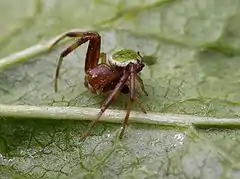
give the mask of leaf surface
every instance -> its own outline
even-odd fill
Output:
[[[129,1],[97,0],[73,0],[69,1],[57,0],[24,0],[20,2],[2,0],[0,4],[1,12],[0,20],[2,29],[0,39],[1,57],[23,49],[70,29],[79,28],[98,31],[102,37],[102,51],[109,53],[121,48],[128,48],[140,51],[146,58],[147,65],[141,74],[147,89],[149,96],[140,95],[140,99],[146,107],[148,111],[155,112],[211,117],[226,118],[238,117],[240,109],[239,100],[240,59],[239,55],[240,47],[240,14],[240,2],[236,0],[150,0]],[[30,120],[10,118],[2,118],[0,128],[0,178],[137,178],[202,178],[206,179],[223,178],[240,178],[240,161],[239,129],[214,129],[207,126],[203,129],[195,128],[184,129],[176,127],[169,127],[138,124],[129,126],[125,137],[121,142],[117,138],[121,125],[99,123],[91,136],[84,142],[79,142],[79,137],[86,129],[89,123],[85,122],[62,120],[58,121],[34,119]],[[82,46],[65,58],[61,72],[59,92],[54,94],[53,85],[54,75],[59,55],[71,42],[50,53],[39,56],[19,65],[10,68],[0,73],[0,104],[7,104],[91,107],[100,108],[101,104],[105,97],[92,94],[83,86],[84,74],[84,61],[87,44]],[[110,108],[115,109],[125,109],[127,96],[123,96]],[[139,110],[136,105],[133,110]]]

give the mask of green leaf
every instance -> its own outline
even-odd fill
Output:
[[[1,14],[0,18],[1,26],[0,45],[1,49],[0,74],[0,178],[188,178],[240,178],[239,116],[240,108],[239,58],[240,45],[239,24],[240,2],[235,0],[144,0],[124,1],[102,0],[72,0],[68,1],[58,0],[34,0],[10,1],[2,0],[0,4]],[[59,92],[55,93],[53,89],[54,74],[60,53],[74,41],[68,41],[62,46],[47,54],[49,45],[48,40],[68,30],[77,28],[98,31],[102,37],[102,51],[110,53],[116,49],[127,48],[138,50],[145,56],[146,66],[141,74],[149,94],[148,98],[140,93],[140,98],[150,115],[144,121],[145,115],[137,112],[139,108],[135,104],[132,121],[136,120],[139,124],[133,123],[128,127],[123,141],[118,139],[121,124],[99,123],[94,129],[92,134],[84,141],[79,140],[81,134],[87,129],[89,122],[83,121],[85,112],[89,120],[95,117],[86,109],[93,108],[99,109],[106,95],[94,95],[84,87],[84,61],[87,44],[83,45],[64,59],[59,85]],[[154,125],[146,124],[153,119],[152,115],[161,116],[160,113],[165,113],[161,119],[191,121],[182,127],[178,122],[164,126],[162,121]],[[125,109],[127,96],[123,96],[109,108],[117,111]],[[52,112],[45,110],[46,106],[52,107],[57,106],[68,107],[61,119],[58,112],[51,116]],[[80,115],[79,120],[67,120],[72,119],[69,111],[78,107]],[[42,113],[38,113],[34,110],[28,114],[24,113],[25,109],[37,109],[32,106],[38,106]],[[32,47],[22,53],[13,53]],[[117,123],[124,114],[117,117]],[[15,105],[25,105],[23,109]],[[112,115],[107,121],[114,120]],[[140,115],[139,120],[134,114]],[[40,41],[41,45],[34,46]],[[53,120],[57,118],[63,120]]]

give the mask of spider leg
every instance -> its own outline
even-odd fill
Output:
[[[86,32],[85,31],[84,36],[90,40],[89,43],[85,60],[85,72],[89,71],[88,70],[93,68],[97,66],[99,61],[100,54],[101,40],[101,36],[96,32]]]
[[[52,50],[54,46],[67,37],[74,38],[81,38],[84,34],[84,32],[67,32],[65,33],[56,39],[51,45],[49,49],[50,52]]]
[[[55,74],[55,78],[54,85],[55,92],[59,91],[58,90],[58,81],[60,70],[62,63],[64,57],[66,56],[82,44],[86,42],[88,40],[84,39],[80,39],[78,40],[66,49],[61,53],[59,58],[58,63]]]
[[[135,96],[135,101],[139,106],[142,112],[146,114],[147,113],[144,106],[142,104],[140,100],[136,97]]]
[[[67,37],[76,38],[78,38],[76,42],[70,46],[65,50],[61,53],[56,71],[55,80],[55,91],[57,91],[57,82],[59,75],[60,68],[64,57],[66,56],[73,51],[78,47],[84,43],[87,43],[85,42],[89,41],[89,43],[85,59],[85,72],[86,72],[90,69],[94,68],[98,63],[100,55],[101,37],[97,32],[67,32],[61,36],[50,46],[50,50],[58,43],[62,40]]]
[[[91,131],[95,126],[96,124],[99,120],[105,111],[110,105],[115,98],[116,96],[120,91],[128,79],[129,75],[130,75],[128,71],[124,70],[123,75],[120,80],[118,84],[117,84],[112,92],[104,102],[99,113],[98,114],[97,118],[93,121],[87,131],[81,136],[81,140],[83,140],[88,136],[90,135]]]
[[[148,95],[148,94],[145,88],[143,81],[139,75],[136,75],[136,78],[139,83],[142,90],[147,97]]]
[[[121,139],[123,136],[125,129],[128,124],[130,114],[133,104],[134,100],[136,99],[135,94],[135,84],[136,72],[134,66],[134,64],[130,64],[130,99],[128,103],[127,110],[127,112],[123,123],[122,130],[121,130],[119,138]]]

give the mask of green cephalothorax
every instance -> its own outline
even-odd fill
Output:
[[[123,50],[118,51],[112,54],[112,55],[108,57],[108,61],[110,65],[115,66],[124,67],[128,65],[129,63],[133,63],[136,64],[142,61],[142,57],[140,56],[138,52],[131,50],[127,49],[123,49]]]

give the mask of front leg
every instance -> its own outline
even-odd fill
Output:
[[[84,43],[87,43],[85,42],[89,41],[89,43],[85,59],[85,72],[86,72],[90,69],[94,68],[98,63],[100,55],[101,40],[101,36],[96,32],[68,32],[58,38],[51,46],[50,49],[51,49],[58,43],[62,40],[67,37],[74,38],[78,38],[77,41],[70,46],[62,52],[59,59],[58,64],[56,71],[55,78],[55,91],[57,91],[57,87],[58,85],[57,83],[59,76],[61,65],[64,57],[71,53],[73,51],[78,47]]]
[[[146,111],[142,105],[138,98],[137,99],[135,92],[136,94],[135,80],[137,77],[137,72],[135,68],[134,64],[131,63],[129,67],[130,73],[130,98],[128,102],[126,115],[123,123],[122,129],[119,136],[120,140],[123,137],[124,133],[125,130],[127,125],[128,125],[131,109],[132,109],[134,101],[135,102],[137,102],[143,112],[146,113]]]

